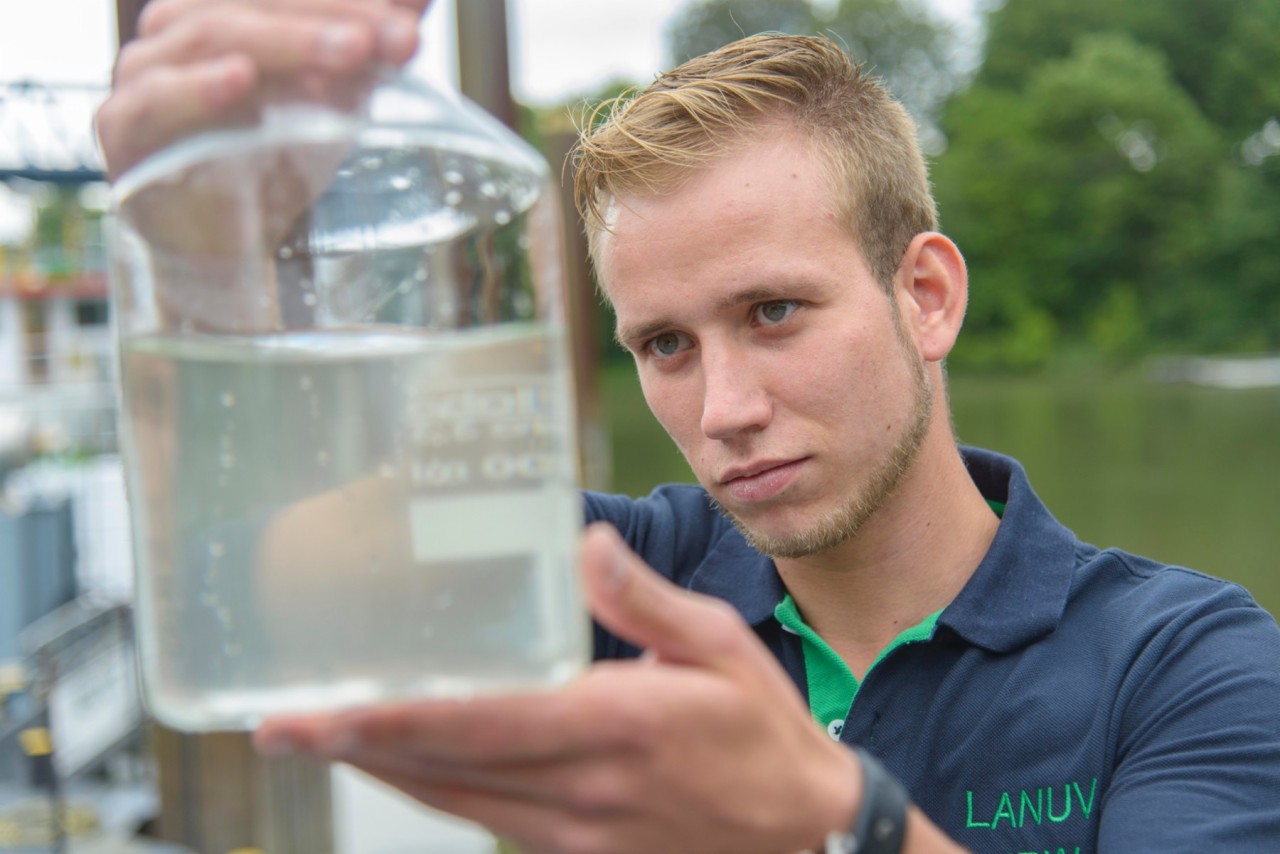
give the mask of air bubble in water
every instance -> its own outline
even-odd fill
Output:
[[[507,225],[511,220],[511,216],[510,212],[504,209],[501,209],[494,213],[494,221],[499,225]]]
[[[306,391],[311,389],[313,385],[313,379],[308,375],[303,375],[299,381],[299,386],[301,390]]]
[[[223,392],[219,398],[222,405],[227,408],[235,407],[235,396],[230,392]]]
[[[408,281],[404,281],[399,284],[397,289],[399,293],[404,294],[408,294],[412,289],[412,283]]]
[[[462,193],[456,190],[450,190],[445,194],[444,199],[446,204],[452,207],[458,206],[462,201]]]
[[[208,551],[210,555],[215,558],[222,557],[225,553],[225,544],[220,541],[211,541],[208,545]]]
[[[446,183],[454,186],[461,185],[465,180],[464,175],[459,171],[455,169],[450,169],[445,172],[443,176]]]
[[[369,170],[373,170],[381,168],[383,162],[381,157],[374,155],[368,155],[361,158],[359,163],[362,168]]]
[[[481,195],[488,198],[492,198],[498,196],[498,189],[496,184],[491,181],[486,181],[481,184],[479,188]]]
[[[425,281],[428,277],[428,270],[424,267],[419,267],[414,274],[415,279],[420,282]]]
[[[303,303],[309,307],[313,307],[317,304],[317,299],[314,293],[308,293],[303,296]]]
[[[405,175],[396,175],[391,178],[389,182],[393,190],[402,191],[409,189],[412,185],[412,179]]]
[[[229,469],[234,467],[235,463],[235,455],[229,451],[224,451],[219,458],[220,467],[224,469]]]

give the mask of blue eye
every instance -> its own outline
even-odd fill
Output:
[[[756,307],[755,312],[759,321],[766,325],[774,325],[784,321],[793,314],[798,307],[798,303],[793,300],[779,300],[760,304]]]
[[[682,342],[681,337],[678,333],[668,332],[659,335],[650,340],[648,347],[650,351],[659,356],[664,357],[672,356],[678,353],[682,348]]]

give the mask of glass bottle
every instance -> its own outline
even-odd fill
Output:
[[[547,164],[532,148],[473,104],[404,74],[385,76],[348,98],[329,92],[328,101],[276,98],[248,123],[183,139],[128,171],[114,187],[113,284],[122,371],[121,429],[135,545],[138,639],[147,704],[163,723],[184,730],[245,729],[274,713],[328,709],[400,698],[456,696],[557,684],[569,679],[588,659],[589,630],[576,573],[576,545],[582,510],[577,492],[572,386],[564,320],[559,215]]]

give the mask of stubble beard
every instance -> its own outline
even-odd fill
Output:
[[[722,506],[720,508],[753,548],[773,558],[795,559],[827,551],[855,537],[890,497],[910,470],[923,445],[932,421],[934,398],[932,386],[921,359],[909,342],[899,322],[897,329],[899,342],[912,372],[913,398],[908,424],[896,443],[872,473],[864,487],[847,496],[843,503],[800,531],[775,536],[753,530],[742,520]]]

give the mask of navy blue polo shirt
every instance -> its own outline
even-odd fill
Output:
[[[892,649],[864,676],[839,738],[870,749],[906,786],[916,804],[951,837],[974,852],[1280,852],[1280,628],[1241,587],[1189,570],[1081,542],[1047,511],[1016,461],[990,452],[964,448],[965,462],[984,497],[1006,506],[991,549],[955,600],[942,611],[928,636]],[[753,550],[696,485],[662,486],[644,499],[587,494],[587,518],[609,520],[650,565],[687,589],[723,598],[733,604],[782,663],[801,692],[807,692],[802,640],[779,623],[774,610],[787,593],[771,560]],[[597,657],[633,657],[639,650],[596,627]]]

